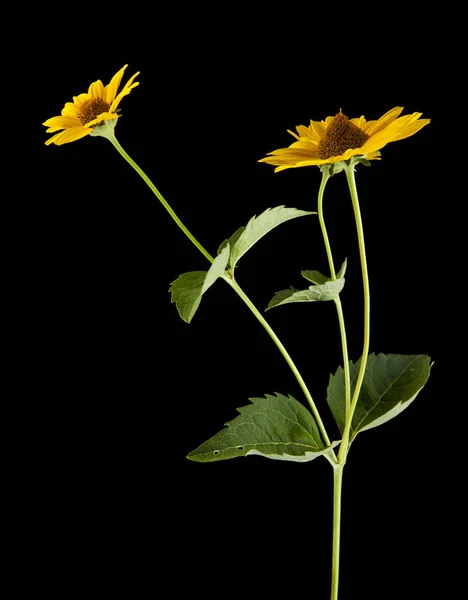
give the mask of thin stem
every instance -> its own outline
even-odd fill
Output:
[[[346,415],[350,412],[351,395],[350,374],[346,332],[342,304],[339,296],[337,296],[334,301],[336,307],[340,330],[342,347],[342,351],[344,367],[345,389],[345,413]]]
[[[366,369],[370,340],[370,292],[366,253],[363,228],[358,196],[355,179],[353,165],[346,165],[345,170],[351,197],[355,217],[362,273],[364,298],[364,320],[363,349],[359,371],[353,396],[351,402],[350,410],[347,416],[338,458],[341,464],[345,463],[349,445],[349,439],[352,420],[359,396]]]
[[[340,464],[338,465],[333,465],[334,476],[333,509],[333,537],[332,560],[332,572],[331,595],[331,600],[338,600],[339,573],[340,551],[341,510],[342,482],[344,465]]]
[[[342,347],[342,351],[344,367],[345,387],[345,399],[346,415],[349,411],[350,407],[350,378],[346,331],[342,306],[340,296],[335,297],[335,304],[337,312],[339,324]],[[318,217],[325,245],[332,280],[336,280],[336,273],[330,244],[324,218],[323,209],[323,197],[326,184],[330,176],[329,169],[322,169],[322,179],[319,190],[318,197]]]
[[[325,187],[330,177],[329,170],[322,169],[322,178],[318,194],[318,216],[323,238],[324,240],[332,281],[336,279],[336,275],[335,271],[333,258],[323,214],[323,198]]]
[[[207,259],[212,263],[214,259],[202,245],[198,241],[185,226],[170,206],[156,187],[144,172],[126,152],[122,147],[114,135],[107,137],[125,160],[135,169],[163,205],[173,219],[184,233]]]
[[[274,331],[257,308],[234,279],[226,275],[222,276],[228,284],[233,288],[248,307],[267,332],[283,356],[297,380],[309,404],[326,446],[330,446],[331,444],[323,423],[314,401],[300,373],[288,352]]]

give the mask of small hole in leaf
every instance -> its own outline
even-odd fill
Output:
[[[219,453],[218,449],[217,451],[216,449],[214,452],[215,455],[218,455]]]
[[[242,446],[238,446],[237,449],[242,451],[243,449],[244,451],[244,447]]]

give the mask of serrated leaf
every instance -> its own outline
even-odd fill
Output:
[[[377,426],[395,417],[409,406],[424,386],[429,377],[431,368],[430,359],[427,355],[416,355],[380,354],[376,355],[372,353],[368,357],[364,378],[357,405],[353,417],[351,431],[351,440],[360,432]],[[345,422],[345,386],[343,370],[340,366],[335,374],[330,376],[327,398],[328,404],[342,433]],[[361,358],[356,363],[350,362],[351,395],[353,394],[359,371]]]
[[[251,404],[237,409],[240,415],[226,424],[225,428],[190,453],[187,458],[199,462],[210,462],[254,454],[260,454],[269,458],[304,462],[312,460],[330,450],[322,442],[317,425],[312,415],[305,407],[292,397],[276,393],[276,395],[268,395],[264,398],[250,398]]]
[[[282,205],[266,210],[257,217],[255,216],[250,220],[231,247],[230,267],[234,267],[239,259],[261,238],[277,226],[291,219],[316,213],[286,207]],[[233,238],[239,231],[238,229]]]
[[[327,301],[335,299],[343,288],[345,280],[343,279],[337,279],[333,281],[330,280],[321,285],[315,285],[303,290],[297,290],[293,288],[277,292],[268,305],[266,309],[267,310],[280,305],[298,302],[308,302]]]
[[[329,281],[332,281],[332,278],[324,275],[318,271],[314,270],[305,270],[300,273],[304,278],[313,283],[321,285]],[[346,271],[347,263],[347,259],[345,259],[339,271],[336,276],[336,279],[340,279],[344,277]]]
[[[224,273],[229,257],[230,249],[228,243],[220,254],[216,257],[208,271],[195,271],[182,274],[176,280],[171,283],[169,290],[171,293],[171,301],[176,304],[177,309],[182,319],[188,323],[190,323],[201,301],[202,296],[220,276]]]

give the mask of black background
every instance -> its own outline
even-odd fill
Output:
[[[220,281],[208,292],[190,326],[180,319],[168,293],[169,283],[185,271],[207,269],[208,263],[179,230],[143,182],[104,138],[88,138],[60,147],[46,147],[42,121],[59,113],[63,105],[99,77],[106,84],[121,65],[129,63],[123,82],[139,69],[140,86],[122,101],[116,133],[121,144],[150,177],[186,225],[213,255],[222,241],[254,215],[279,204],[315,211],[320,174],[317,167],[274,173],[271,166],[257,163],[269,151],[292,143],[287,130],[338,112],[375,119],[397,104],[433,120],[415,136],[383,148],[381,161],[356,170],[368,252],[372,305],[371,352],[429,354],[435,362],[429,383],[412,406],[400,417],[357,438],[344,473],[340,599],[421,597],[430,590],[449,597],[452,523],[452,469],[443,455],[454,439],[444,418],[441,377],[448,339],[442,288],[447,263],[445,174],[439,161],[445,107],[439,102],[441,89],[451,90],[451,77],[432,40],[435,16],[408,16],[386,30],[377,20],[351,19],[349,13],[300,10],[274,25],[269,14],[195,8],[177,14],[118,12],[72,29],[61,15],[23,66],[39,90],[34,101],[34,197],[21,201],[19,220],[25,258],[22,329],[17,338],[29,374],[18,393],[32,383],[33,397],[20,406],[31,450],[26,453],[28,539],[38,588],[66,598],[77,590],[119,591],[128,598],[201,594],[205,597],[228,594],[260,598],[280,594],[327,598],[330,574],[332,507],[332,471],[325,459],[299,465],[253,457],[205,465],[187,461],[186,454],[221,428],[249,398],[277,391],[304,400],[297,383],[271,340],[235,294]],[[301,269],[328,270],[317,217],[293,220],[268,234],[242,259],[235,276],[258,307],[264,308],[276,290],[301,285]],[[338,434],[324,402],[329,375],[342,361],[334,304],[281,306],[266,316],[292,355],[307,382],[332,438]],[[325,198],[325,214],[336,264],[348,257],[347,283],[342,294],[351,358],[357,360],[362,348],[362,286],[352,210],[343,173],[329,181]]]

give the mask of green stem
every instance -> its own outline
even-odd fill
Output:
[[[330,177],[329,169],[322,169],[322,178],[318,194],[318,216],[321,229],[325,245],[332,280],[336,280],[336,275],[335,271],[333,258],[323,214],[323,198],[325,187]]]
[[[343,311],[339,294],[335,299],[335,303],[339,324],[342,347],[342,351],[344,367],[345,387],[345,399],[346,415],[350,410],[350,377],[346,330],[345,325]],[[332,280],[336,280],[336,273],[330,244],[323,214],[323,197],[326,184],[330,176],[329,169],[322,168],[322,179],[319,190],[318,197],[318,217],[325,245]]]
[[[336,307],[340,330],[342,346],[342,351],[344,367],[345,389],[345,414],[348,414],[350,409],[351,395],[350,374],[348,353],[346,332],[342,304],[338,295],[334,301]]]
[[[332,568],[331,595],[331,600],[338,600],[339,573],[340,551],[341,523],[341,501],[342,483],[344,463],[338,464],[332,464],[334,473],[333,512]],[[350,412],[351,393],[349,363],[346,332],[343,311],[339,294],[335,299],[335,303],[339,324],[342,347],[345,383],[345,398],[346,416]],[[318,195],[318,217],[325,245],[332,280],[336,280],[336,273],[331,248],[325,223],[323,211],[323,197],[326,184],[330,176],[329,172],[329,168],[322,168],[322,179]]]
[[[233,278],[224,274],[223,279],[228,282],[248,307],[267,332],[280,351],[296,378],[306,398],[310,405],[322,435],[325,445],[330,446],[331,444],[320,416],[310,393],[303,379],[289,354],[280,340],[273,330],[255,306]],[[213,263],[214,259],[198,241],[185,226],[156,187],[144,172],[124,150],[111,130],[105,135],[121,155],[135,170],[142,178],[163,205],[167,211],[183,232],[209,261]],[[336,456],[332,448],[329,453],[324,456],[333,464],[336,464]]]
[[[363,348],[359,372],[358,374],[349,412],[346,417],[346,421],[338,457],[339,463],[344,464],[349,447],[349,439],[352,420],[359,396],[366,369],[370,340],[370,293],[368,272],[363,228],[358,196],[354,173],[354,167],[352,164],[345,167],[345,171],[352,201],[356,225],[360,257],[363,284],[364,300],[364,333]]]
[[[331,595],[331,600],[338,600],[339,573],[340,551],[341,508],[342,483],[344,464],[339,464],[337,465],[333,465],[334,476],[333,509],[333,538],[332,561],[332,572]]]
[[[297,380],[309,404],[321,433],[326,446],[330,446],[331,444],[323,423],[314,401],[300,373],[288,352],[274,331],[260,312],[237,283],[234,278],[224,275],[223,277],[228,284],[233,288],[248,307],[267,332],[283,356]],[[331,450],[332,456],[333,451]]]
[[[214,259],[185,226],[152,182],[144,172],[126,152],[122,147],[114,135],[112,135],[107,137],[121,155],[135,170],[142,178],[163,205],[167,211],[180,228],[205,257],[212,263]]]

